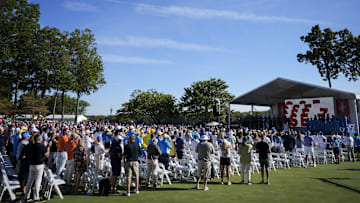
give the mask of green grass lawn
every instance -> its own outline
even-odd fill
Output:
[[[237,176],[233,177],[231,186],[221,185],[218,179],[213,180],[209,185],[209,191],[205,192],[201,190],[194,190],[195,183],[180,183],[176,181],[171,185],[164,185],[158,191],[148,190],[149,191],[141,190],[139,195],[132,193],[130,197],[123,196],[124,189],[121,194],[104,197],[81,195],[74,196],[72,195],[65,195],[65,200],[60,200],[57,196],[49,202],[53,203],[60,202],[81,202],[88,203],[101,202],[105,203],[126,201],[133,202],[165,202],[169,203],[182,202],[205,202],[209,203],[214,202],[270,202],[338,202],[346,203],[353,202],[360,202],[360,163],[350,163],[346,162],[339,165],[332,164],[324,165],[319,165],[315,168],[311,167],[307,168],[292,168],[289,170],[281,169],[276,172],[272,171],[270,178],[270,185],[256,184],[260,182],[260,175],[254,174],[252,180],[254,184],[250,185],[245,185],[238,184],[242,178]]]

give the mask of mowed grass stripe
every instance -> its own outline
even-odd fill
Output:
[[[80,195],[75,196],[71,195],[65,195],[65,199],[61,200],[56,197],[50,201],[51,203],[64,202],[76,202],[93,203],[98,202],[102,203],[123,202],[158,202],[162,203],[193,202],[205,202],[209,203],[226,202],[303,202],[339,202],[343,203],[354,202],[360,202],[360,193],[320,180],[325,179],[338,184],[347,186],[356,190],[360,190],[360,163],[350,163],[346,162],[339,165],[330,164],[326,165],[319,165],[315,168],[311,167],[305,168],[278,169],[277,172],[271,171],[270,185],[264,185],[258,184],[262,178],[259,174],[255,173],[252,178],[253,185],[240,185],[241,178],[238,175],[232,178],[233,185],[229,186],[220,184],[220,179],[214,179],[209,185],[209,191],[205,192],[193,189],[196,183],[181,183],[176,181],[171,185],[164,184],[159,191],[150,191],[141,190],[139,195],[131,193],[131,197],[122,197],[124,189],[120,195],[111,195],[107,197]]]

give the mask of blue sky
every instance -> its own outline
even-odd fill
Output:
[[[323,28],[329,27],[334,30],[347,28],[356,35],[360,34],[359,14],[360,0],[304,0],[300,1],[288,0],[148,0],[30,0],[30,2],[39,3],[41,13],[40,22],[42,26],[53,26],[70,32],[77,28],[83,29],[89,28],[94,32],[98,45],[98,50],[104,61],[105,77],[107,84],[94,94],[81,98],[91,103],[86,114],[109,114],[111,106],[115,110],[128,100],[131,93],[134,89],[146,90],[152,88],[164,93],[169,93],[179,98],[184,94],[183,88],[190,86],[192,82],[216,77],[225,80],[229,86],[229,91],[237,97],[277,77],[282,77],[327,86],[327,82],[322,81],[315,67],[309,64],[298,63],[296,59],[297,53],[305,52],[307,48],[299,39],[301,35],[306,35],[314,24],[319,24]],[[359,92],[359,82],[348,82],[345,78],[341,77],[333,83],[333,88]],[[236,107],[242,111],[248,111],[249,107]]]

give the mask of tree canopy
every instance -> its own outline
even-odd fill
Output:
[[[218,101],[220,104],[221,121],[225,122],[226,116],[226,110],[227,103],[235,97],[227,91],[228,86],[224,80],[212,78],[209,80],[200,81],[194,82],[189,88],[184,88],[185,92],[181,99],[181,104],[182,110],[187,117],[193,122],[207,122],[216,119],[213,114],[215,106]]]
[[[350,31],[346,29],[334,32],[329,28],[322,30],[319,25],[315,25],[306,36],[301,36],[300,39],[309,46],[309,50],[307,50],[305,54],[299,53],[296,58],[300,62],[310,63],[315,66],[316,66],[320,74],[324,81],[328,81],[330,89],[332,86],[331,80],[337,79],[340,73],[342,73],[350,80],[356,81],[360,76],[360,36],[355,38]]]
[[[146,91],[136,90],[133,91],[130,97],[130,101],[125,104],[124,103],[122,108],[117,111],[117,115],[121,117],[130,118],[136,122],[153,123],[159,123],[170,122],[176,117],[177,111],[176,98],[170,94],[166,94],[160,93],[153,89],[151,89]]]
[[[67,31],[61,31],[57,28],[47,26],[41,27],[39,23],[40,12],[38,4],[28,3],[28,0],[0,0],[0,102],[1,106],[6,107],[12,106],[10,111],[2,111],[8,114],[19,112],[25,112],[25,105],[18,102],[19,95],[23,95],[22,100],[30,101],[29,95],[33,95],[33,101],[40,99],[45,99],[47,93],[54,91],[55,102],[53,102],[54,106],[47,108],[59,111],[56,108],[58,92],[61,91],[61,102],[62,112],[65,112],[64,101],[66,92],[73,92],[77,94],[77,101],[75,107],[77,114],[81,95],[94,93],[101,86],[106,83],[104,77],[102,60],[97,51],[95,37],[89,29],[80,30],[76,29],[69,34]],[[42,113],[49,112],[42,110]],[[82,101],[82,106],[86,105]],[[80,108],[80,112],[85,110]],[[26,112],[35,112],[30,110]]]

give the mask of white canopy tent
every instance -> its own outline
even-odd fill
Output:
[[[45,118],[45,119],[50,120],[61,120],[61,114],[56,114],[53,116],[54,115],[49,115],[46,117]],[[66,115],[68,114],[64,115],[64,120],[74,121],[75,119],[75,115]],[[88,120],[87,117],[86,117],[83,115],[78,115],[78,122],[82,122]]]
[[[211,127],[215,127],[221,125],[222,125],[222,124],[215,121],[213,121],[205,125]]]

